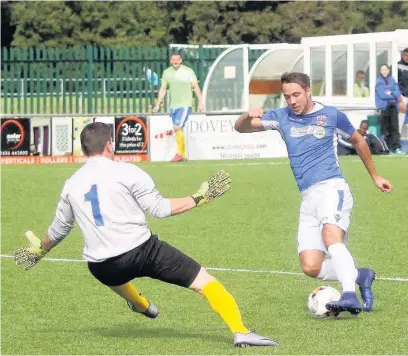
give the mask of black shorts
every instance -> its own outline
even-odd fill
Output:
[[[102,283],[108,286],[116,286],[124,284],[138,277],[148,277],[187,288],[190,286],[197,276],[201,268],[200,264],[174,247],[165,242],[160,240],[156,235],[152,235],[145,243],[123,254],[108,259],[102,262],[97,263],[93,262],[88,262],[88,267],[93,276]]]

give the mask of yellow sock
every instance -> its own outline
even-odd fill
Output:
[[[205,286],[202,291],[204,295],[207,299],[211,306],[214,311],[218,313],[233,333],[248,333],[249,331],[244,325],[242,321],[240,312],[235,300],[233,296],[229,293],[226,290],[220,282],[216,281],[212,281]]]
[[[176,132],[177,152],[180,156],[185,157],[185,142],[184,133],[182,129],[180,129],[176,131]]]
[[[150,304],[147,298],[146,298],[140,294],[134,285],[129,282],[127,283],[119,286],[115,286],[109,287],[126,300],[133,304],[135,307],[139,308],[141,312],[142,312],[146,311],[149,307]]]
[[[185,141],[185,136],[183,130],[179,131],[181,132],[182,138],[181,153],[182,151],[181,156],[185,158],[186,156]]]

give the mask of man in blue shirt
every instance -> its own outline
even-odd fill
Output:
[[[261,108],[253,109],[239,117],[234,127],[238,132],[247,133],[268,130],[278,130],[286,144],[292,170],[303,199],[300,208],[298,239],[298,252],[301,265],[305,275],[322,280],[335,280],[341,283],[343,291],[340,301],[327,303],[326,307],[335,313],[346,311],[357,314],[362,310],[371,311],[373,304],[372,284],[375,278],[375,272],[368,268],[356,269],[353,258],[347,247],[348,235],[353,199],[350,189],[339,167],[336,151],[338,133],[350,140],[368,171],[375,185],[383,192],[391,192],[392,188],[390,182],[378,175],[374,166],[368,145],[363,137],[353,127],[345,114],[333,106],[324,106],[312,101],[310,83],[310,79],[306,74],[294,72],[283,74],[281,78],[282,91],[288,106],[284,108],[276,109],[265,112]],[[359,286],[363,302],[363,309],[356,295],[356,282]]]

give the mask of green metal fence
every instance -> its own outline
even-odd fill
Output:
[[[62,114],[99,113],[103,114],[116,113],[140,113],[151,112],[156,100],[162,73],[169,65],[169,55],[172,50],[168,48],[99,48],[88,46],[83,48],[60,49],[52,48],[3,48],[1,55],[1,105],[0,112],[4,114]],[[183,62],[195,71],[202,89],[207,74],[212,64],[225,48],[198,46],[183,52]],[[249,50],[250,68],[264,50]],[[166,101],[160,111],[167,111]]]
[[[5,114],[36,114],[91,113],[150,112],[154,104],[160,84],[161,73],[169,66],[169,48],[99,48],[88,46],[84,48],[63,49],[45,48],[2,48],[1,81],[1,112]],[[194,68],[201,86],[211,65],[223,50],[222,48],[199,48],[184,59],[184,64]],[[161,111],[167,111],[166,102]]]

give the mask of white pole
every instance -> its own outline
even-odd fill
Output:
[[[311,76],[311,49],[309,44],[305,44],[304,49],[304,54],[303,69],[304,73],[310,76]]]
[[[400,59],[400,55],[398,47],[398,45],[395,39],[393,39],[392,42],[392,49],[391,58],[392,74],[395,80],[398,82],[398,62]]]
[[[83,114],[81,113],[83,113],[82,108],[82,93],[83,92],[79,93],[79,100],[78,98],[79,102],[79,113]]]
[[[348,43],[347,48],[347,97],[350,98],[354,97],[354,74],[358,68],[354,68],[354,44],[352,43]]]
[[[249,70],[248,55],[249,47],[250,46],[246,45],[242,47],[243,53],[243,64],[244,82],[242,106],[244,111],[248,111],[249,109]]]
[[[369,73],[370,83],[370,96],[371,102],[375,102],[375,89],[377,76],[376,63],[376,44],[373,40],[369,45],[370,45],[369,50],[369,57],[370,69]]]
[[[325,88],[326,86],[325,94],[323,94],[323,96],[332,97],[332,85],[333,81],[332,74],[333,73],[332,69],[333,65],[332,56],[332,46],[330,45],[326,45],[325,48]]]

